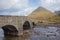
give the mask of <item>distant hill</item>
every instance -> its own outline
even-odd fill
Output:
[[[55,11],[56,14],[60,14],[60,9],[59,11]]]
[[[33,18],[45,18],[43,19],[48,18],[49,18],[55,15],[55,14],[48,10],[42,7],[38,7],[37,9],[32,12],[32,13],[28,15],[28,17]]]
[[[59,11],[55,11],[55,13],[59,18],[60,16],[60,9]]]

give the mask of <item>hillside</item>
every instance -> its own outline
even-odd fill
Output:
[[[45,24],[47,24],[50,23],[48,24],[55,23],[54,19],[53,19],[56,14],[51,12],[51,11],[48,10],[42,7],[38,7],[37,9],[33,11],[29,16],[28,14],[28,17],[32,18],[36,24],[42,24],[40,23]]]
[[[43,19],[48,18],[54,16],[55,14],[46,9],[42,7],[38,7],[37,9],[33,11],[29,16],[28,14],[28,17],[33,18],[45,18]]]

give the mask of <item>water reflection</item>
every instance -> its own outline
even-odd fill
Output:
[[[29,40],[29,35],[27,34],[28,35],[23,35],[18,37],[14,36],[16,37],[12,36],[4,36],[3,40]]]
[[[47,28],[42,28],[41,26],[40,28],[35,28],[31,30],[30,32],[23,32],[23,35],[20,36],[20,37],[16,37],[16,36],[4,36],[4,33],[2,29],[0,29],[0,40],[60,40],[60,34],[56,36],[47,37],[46,35],[43,35],[46,32],[47,35],[47,32],[46,31],[51,29],[47,29]],[[50,33],[48,33],[49,35]],[[54,30],[55,30],[55,29]],[[52,30],[51,30],[52,31]],[[60,30],[59,30],[60,31]],[[44,33],[43,32],[44,32]],[[43,33],[43,34],[42,33]]]
[[[3,40],[18,40],[18,37],[17,37],[5,36]]]
[[[24,32],[24,34],[23,35],[18,37],[14,36],[4,36],[4,33],[2,29],[0,27],[0,40],[29,40],[29,35],[30,37],[29,33]]]

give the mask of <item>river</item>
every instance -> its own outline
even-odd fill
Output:
[[[53,28],[55,27],[51,28],[53,27],[47,28],[39,27],[37,28],[33,28],[29,33],[25,33],[24,35],[19,37],[9,36],[4,36],[4,33],[2,29],[0,27],[0,40],[60,40],[60,33],[56,32],[57,34],[58,35],[54,35],[54,33],[49,33],[46,31],[49,30],[53,31],[54,29],[54,31],[59,28]],[[49,35],[51,36],[46,36]],[[52,34],[52,36],[50,35]],[[60,31],[60,30],[59,29],[59,31]]]

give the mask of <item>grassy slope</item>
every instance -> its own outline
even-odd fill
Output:
[[[60,24],[60,15],[56,15],[50,19],[52,20],[56,23],[53,24]]]
[[[38,18],[36,19],[45,18],[43,19],[47,18],[52,17],[54,14],[46,9],[42,7],[40,7],[38,8],[29,15],[28,16],[32,18]]]
[[[27,16],[31,18],[35,21],[35,23],[39,24],[42,23],[41,21],[45,22],[42,24],[50,23],[54,23],[54,19],[52,18],[56,15],[46,9],[41,7],[39,8],[38,8],[29,15]]]

